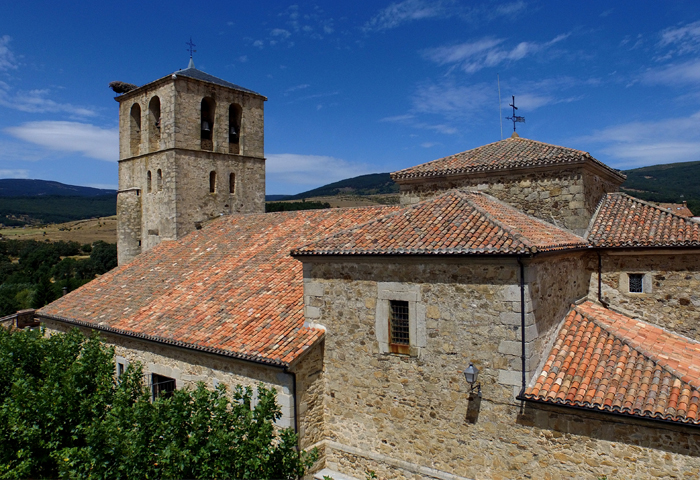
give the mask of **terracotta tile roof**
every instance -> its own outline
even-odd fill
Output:
[[[700,406],[700,343],[639,320],[630,318],[587,301],[581,305],[574,307],[566,317],[547,360],[534,385],[526,389],[523,395],[526,399],[566,406],[583,407],[598,411],[628,414],[637,417],[700,425],[698,410]]]
[[[392,178],[396,181],[413,178],[447,176],[480,172],[503,170],[515,168],[575,164],[586,162],[592,162],[608,171],[622,181],[625,176],[592,157],[589,153],[569,148],[557,146],[524,138],[517,137],[506,139],[416,166],[391,173]]]
[[[226,216],[177,241],[166,241],[137,257],[133,262],[115,269],[39,310],[38,314],[96,328],[272,364],[287,365],[323,335],[322,330],[304,328],[302,264],[288,255],[293,247],[363,222],[387,212],[395,211],[398,207],[371,207],[363,208]]]
[[[452,190],[442,195],[371,221],[366,224],[343,231],[293,251],[291,255],[393,255],[490,254],[523,254],[572,248],[583,248],[588,245],[583,238],[545,222],[529,216],[486,194]]]
[[[593,247],[655,247],[700,246],[700,224],[690,219],[675,214],[657,206],[622,193],[609,193],[601,200],[586,237]]]
[[[687,207],[687,203],[685,202],[680,204],[672,203],[659,203],[659,207],[663,209],[674,213],[677,215],[684,217],[693,217],[692,211]]]

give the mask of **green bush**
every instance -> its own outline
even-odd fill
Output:
[[[117,382],[114,376],[114,350],[101,343],[97,335],[87,338],[77,331],[45,337],[42,331],[7,331],[0,328],[0,478],[64,478],[79,479],[178,478],[226,478],[291,479],[300,477],[317,458],[316,452],[297,452],[297,438],[291,429],[275,429],[273,422],[282,416],[273,391],[258,385],[258,404],[252,407],[253,389],[237,387],[231,396],[222,385],[212,392],[200,384],[194,390],[180,389],[168,398],[151,399],[139,364],[131,364]]]

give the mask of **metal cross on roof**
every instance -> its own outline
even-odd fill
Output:
[[[190,54],[191,59],[194,53],[197,51],[192,48],[196,46],[192,41],[192,39],[191,36],[189,42],[185,42],[187,43],[185,44],[189,46],[188,50]]]
[[[513,127],[514,133],[516,130],[516,123],[520,122],[521,123],[525,123],[525,117],[515,115],[515,111],[518,109],[515,105],[515,98],[516,97],[512,96],[512,103],[508,105],[511,106],[513,110],[513,112],[512,117],[506,117],[506,119],[511,120],[513,123]]]

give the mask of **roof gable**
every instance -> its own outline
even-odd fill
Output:
[[[582,407],[597,411],[628,414],[635,417],[656,419],[698,425],[700,421],[698,410],[700,406],[700,343],[639,320],[630,318],[587,301],[571,310],[562,325],[547,359],[533,386],[526,388],[523,398],[565,406]]]
[[[700,246],[700,223],[685,217],[681,216],[657,206],[623,193],[608,193],[601,201],[593,218],[586,238],[594,247],[695,247]]]
[[[125,334],[271,364],[287,365],[324,334],[321,330],[304,327],[302,264],[288,254],[294,246],[318,239],[325,235],[366,221],[384,213],[393,211],[397,207],[358,208],[225,216],[177,241],[167,241],[138,256],[136,260],[109,272],[39,310],[38,315]]]
[[[591,162],[603,168],[622,182],[625,177],[617,171],[596,160],[589,153],[569,148],[549,144],[519,137],[512,137],[500,141],[478,147],[473,149],[392,173],[392,178],[396,181],[415,178],[446,176],[529,167],[536,167],[556,165],[576,164],[586,162]]]
[[[587,246],[585,240],[565,230],[529,216],[486,194],[453,190],[444,194],[361,225],[338,233],[292,251],[293,255],[452,255],[478,254],[523,254]]]
[[[174,75],[187,77],[213,84],[230,88],[263,97],[261,94],[219,78],[199,70],[193,67],[188,67],[188,68],[174,72]]]

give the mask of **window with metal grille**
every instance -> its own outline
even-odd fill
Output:
[[[408,354],[410,345],[409,328],[409,306],[407,301],[402,301],[390,300],[389,322],[390,344],[390,351],[393,353]]]
[[[628,274],[629,282],[629,293],[643,293],[643,274]]]
[[[176,388],[176,383],[175,379],[153,373],[151,377],[152,397],[154,401],[157,397],[162,397],[166,398],[172,395],[172,393]]]

